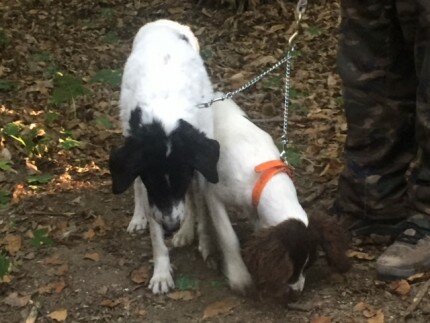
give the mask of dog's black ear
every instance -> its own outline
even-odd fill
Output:
[[[220,149],[219,143],[215,140],[204,137],[199,143],[194,146],[195,152],[194,150],[193,166],[196,170],[200,172],[209,182],[214,183],[218,183],[219,180],[217,168],[217,164],[219,159]]]
[[[112,178],[112,192],[115,194],[120,194],[124,192],[128,189],[139,174],[139,162],[141,158],[141,151],[136,143],[131,140],[126,140],[125,145],[118,149],[112,151],[110,155],[109,162],[109,167]]]
[[[220,149],[219,143],[215,140],[207,138],[206,135],[195,128],[190,124],[184,120],[180,120],[178,128],[172,134],[172,150],[176,145],[189,155],[184,157],[191,161],[191,166],[203,175],[210,183],[217,183],[219,179],[218,177],[217,164],[219,159]]]

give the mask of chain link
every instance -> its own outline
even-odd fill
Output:
[[[287,155],[288,135],[288,116],[290,101],[291,76],[292,64],[292,60],[295,49],[294,45],[288,52],[286,58],[285,80],[284,85],[284,101],[283,124],[283,133],[281,137],[281,142],[283,146],[283,149],[280,155],[281,159],[288,164],[286,153]]]
[[[278,68],[288,61],[289,57],[288,56],[289,51],[286,56],[279,61],[268,69],[264,71],[237,89],[235,90],[222,95],[221,97],[215,98],[205,103],[202,103],[196,106],[199,108],[207,108],[211,106],[214,102],[223,101],[227,99],[230,99],[237,94],[244,91],[252,86],[258,82],[274,70]]]
[[[227,99],[230,99],[237,94],[244,91],[252,86],[268,75],[270,73],[285,63],[286,63],[285,75],[284,92],[283,131],[281,138],[281,141],[283,148],[280,154],[281,159],[288,165],[287,157],[288,133],[288,114],[290,102],[291,76],[293,54],[295,50],[295,41],[297,36],[300,32],[300,23],[307,6],[307,0],[298,0],[296,8],[296,19],[295,21],[296,29],[290,37],[288,41],[288,50],[285,56],[275,64],[252,79],[237,89],[233,91],[228,92],[220,97],[211,100],[197,105],[198,108],[209,108],[214,102],[223,101]]]

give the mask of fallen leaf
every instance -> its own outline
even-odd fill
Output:
[[[143,309],[139,309],[138,311],[137,309],[137,314],[141,316],[146,316],[147,312],[147,311]]]
[[[92,253],[88,253],[84,255],[84,259],[89,259],[97,262],[97,260],[98,262],[101,258],[100,254],[99,254],[96,252]]]
[[[45,95],[49,94],[49,89],[53,88],[53,84],[52,80],[37,80],[34,85],[31,86],[26,89],[25,92],[39,92]]]
[[[332,319],[330,317],[324,316],[319,316],[321,317],[317,317],[311,320],[311,323],[331,323]]]
[[[400,280],[398,281],[394,281],[389,284],[389,288],[395,293],[399,295],[406,295],[410,293],[411,289],[411,285],[405,280]]]
[[[47,315],[50,318],[56,321],[61,322],[65,321],[67,317],[67,310],[65,309],[60,309],[62,310],[57,310]]]
[[[42,173],[38,170],[37,166],[30,161],[29,160],[27,157],[25,161],[26,163],[26,167],[28,171],[28,173],[31,175],[38,174]]]
[[[408,281],[410,282],[414,282],[420,280],[427,275],[424,273],[418,273],[416,274],[415,274],[407,278]]]
[[[22,244],[22,240],[20,236],[14,235],[7,235],[4,239],[5,248],[9,253],[10,255],[14,256],[21,248]]]
[[[18,204],[22,197],[26,194],[26,190],[24,185],[22,184],[17,184],[14,189],[12,195],[12,197],[11,204],[16,205],[14,204]]]
[[[59,258],[59,255],[54,255],[54,256],[44,259],[43,262],[44,265],[63,265],[64,263],[64,261]]]
[[[10,294],[3,300],[4,303],[13,307],[23,307],[23,306],[27,305],[30,300],[30,296],[24,296],[20,297],[17,292],[14,292]]]
[[[353,309],[356,311],[362,311],[369,307],[369,305],[363,302],[360,302],[356,304]]]
[[[375,256],[367,253],[353,250],[348,250],[347,255],[347,256],[351,258],[355,258],[365,260],[371,260],[375,259]]]
[[[120,299],[116,300],[104,299],[106,300],[101,301],[100,305],[103,306],[111,308],[113,308],[117,306],[121,303],[121,301]]]
[[[61,292],[66,286],[66,285],[65,281],[61,280],[61,281],[54,283],[53,288],[54,286],[54,289],[57,294],[61,293]]]
[[[143,266],[131,272],[131,280],[136,283],[139,284],[145,284],[148,282],[149,276],[149,267],[145,266]]]
[[[89,229],[88,231],[83,234],[83,238],[89,240],[93,239],[95,235],[95,231],[93,229]]]
[[[209,304],[205,309],[203,315],[203,320],[216,316],[224,314],[227,314],[234,308],[238,305],[238,302],[234,299],[229,298],[227,299],[226,299]]]
[[[69,268],[67,264],[63,264],[65,265],[60,266],[55,273],[55,275],[60,276],[61,276],[68,272]]]
[[[6,283],[6,284],[10,283],[13,279],[13,276],[11,275],[4,275],[0,280],[1,283]]]
[[[167,297],[174,300],[183,300],[185,301],[192,300],[200,296],[200,293],[195,291],[185,290],[187,291],[178,291],[167,294]]]
[[[384,315],[381,309],[380,309],[375,313],[377,314],[367,320],[367,323],[384,323]]]

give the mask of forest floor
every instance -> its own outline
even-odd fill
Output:
[[[399,322],[428,277],[425,273],[402,281],[387,283],[376,280],[375,259],[386,248],[387,240],[381,237],[355,238],[350,253],[354,266],[346,275],[332,274],[321,258],[308,272],[306,286],[295,307],[233,294],[221,273],[206,267],[195,246],[171,250],[176,289],[167,295],[154,296],[146,287],[153,269],[149,234],[131,235],[125,232],[133,210],[132,193],[113,197],[107,163],[110,149],[122,141],[117,114],[121,71],[130,49],[133,37],[144,23],[161,18],[169,18],[191,26],[200,42],[202,55],[217,89],[227,91],[243,83],[282,56],[291,31],[294,3],[271,1],[255,10],[238,13],[228,8],[198,7],[194,1],[152,0],[143,1],[121,0],[60,1],[6,0],[0,3],[0,306],[0,322],[57,322],[197,322],[205,320],[216,322]],[[301,203],[308,212],[326,212],[332,204],[337,188],[337,179],[342,169],[342,148],[345,140],[346,126],[341,107],[340,81],[335,68],[339,18],[339,1],[310,1],[297,47],[298,53],[294,66],[289,131],[290,144],[289,157],[296,167],[296,183]],[[282,71],[279,70],[236,99],[258,125],[279,139],[282,127]],[[430,320],[430,298],[427,294],[407,322],[426,322]],[[233,217],[235,227],[242,233],[245,219]]]

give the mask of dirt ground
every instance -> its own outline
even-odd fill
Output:
[[[152,254],[148,232],[132,236],[125,231],[133,211],[132,192],[117,197],[111,194],[107,160],[111,147],[120,143],[121,137],[117,117],[119,88],[117,80],[90,81],[102,69],[121,69],[128,54],[133,36],[142,24],[160,18],[170,18],[190,25],[201,43],[201,51],[215,86],[224,90],[236,87],[281,57],[290,33],[289,27],[293,18],[293,5],[287,1],[269,1],[256,10],[237,13],[229,8],[210,6],[197,7],[193,1],[178,2],[173,0],[9,1],[0,2],[0,87],[0,120],[2,157],[14,171],[0,168],[0,187],[6,197],[0,208],[0,256],[8,261],[7,273],[0,282],[0,322],[93,322],[315,322],[399,322],[430,275],[424,273],[404,281],[385,283],[375,278],[375,259],[387,246],[387,239],[380,237],[355,238],[351,247],[352,270],[344,275],[332,274],[322,256],[308,272],[306,286],[297,303],[289,305],[233,294],[220,271],[208,268],[199,255],[196,245],[170,251],[176,287],[169,295],[155,296],[146,288],[152,272]],[[291,157],[296,165],[296,183],[302,204],[308,212],[327,212],[335,196],[338,176],[342,169],[342,148],[345,138],[346,124],[341,110],[340,81],[335,71],[336,42],[339,19],[339,2],[327,0],[311,2],[298,43],[299,54],[295,62],[290,123]],[[282,72],[278,71],[250,91],[237,97],[237,101],[257,124],[279,139],[281,131]],[[78,78],[88,93],[77,93],[70,101],[59,97],[58,71]],[[31,139],[35,146],[25,150],[6,130],[9,123],[19,123],[23,129],[44,129]],[[428,291],[406,322],[428,322],[430,318],[430,299]],[[233,215],[234,226],[244,241],[249,233],[246,220]],[[51,122],[47,117],[55,112],[60,117]],[[46,181],[39,176],[50,174]]]

